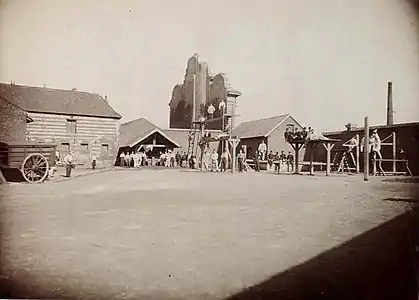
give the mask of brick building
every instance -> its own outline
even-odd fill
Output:
[[[0,105],[2,113],[0,119],[0,141],[5,142],[24,142],[22,141],[53,143],[57,145],[57,149],[61,156],[65,154],[70,150],[74,153],[76,163],[89,165],[92,153],[97,156],[98,166],[106,166],[112,164],[117,150],[117,141],[119,133],[119,121],[122,117],[113,110],[104,98],[97,94],[82,92],[75,90],[63,90],[7,84],[0,84]]]

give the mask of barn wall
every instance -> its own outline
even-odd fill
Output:
[[[292,118],[289,118],[285,121],[279,126],[269,135],[268,140],[268,151],[272,150],[274,154],[276,152],[282,153],[280,152],[283,151],[287,154],[290,150],[293,155],[294,155],[294,151],[290,144],[289,143],[285,141],[284,134],[286,130],[287,126],[292,125],[294,126],[294,130],[296,129],[298,130],[302,130],[301,126]],[[300,158],[302,159],[304,155],[304,151],[300,151]]]
[[[27,125],[27,140],[54,143],[57,145],[57,149],[62,157],[68,152],[68,146],[62,143],[68,143],[77,163],[83,164],[87,166],[90,165],[91,154],[95,153],[98,167],[103,167],[112,165],[115,160],[117,149],[117,141],[119,133],[119,120],[108,118],[89,117],[81,116],[70,116],[54,114],[29,113],[29,116],[35,121]],[[76,133],[72,134],[67,131],[67,119],[76,120]]]
[[[15,142],[21,142],[25,141],[26,129],[26,116],[25,112],[9,102],[1,98],[0,99],[0,142],[8,143]]]

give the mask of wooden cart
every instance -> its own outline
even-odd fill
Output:
[[[56,145],[52,144],[36,143],[23,142],[23,143],[0,143],[0,168],[6,180],[10,181],[8,177],[12,176],[14,171],[19,170],[24,180],[25,180],[29,183],[42,183],[48,176],[50,167],[55,166],[55,153]]]

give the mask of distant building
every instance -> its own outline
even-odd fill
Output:
[[[227,115],[231,115],[235,113],[231,108],[232,101],[242,94],[235,90],[228,84],[226,75],[223,73],[216,74],[215,76],[210,73],[207,63],[199,61],[199,56],[195,53],[188,61],[183,84],[178,84],[174,86],[171,99],[169,104],[170,108],[170,116],[169,127],[172,129],[190,129],[193,121],[198,121],[200,114],[208,119],[208,106],[213,105],[215,109],[213,117],[217,118],[221,116],[221,111],[218,109],[220,101],[225,101],[227,105]],[[207,124],[207,129],[217,130],[221,130],[222,124],[221,120]]]
[[[120,130],[119,147],[118,155],[122,152],[129,152],[144,148],[153,149],[151,155],[158,155],[160,151],[165,152],[166,150],[170,150],[182,152],[188,152],[188,136],[191,129],[163,129],[144,118],[139,119],[133,120],[120,125]],[[218,142],[215,142],[210,145],[212,149],[218,149]],[[210,130],[213,133],[219,133],[219,131]],[[119,164],[118,160],[115,164]]]
[[[89,165],[92,153],[96,154],[98,166],[104,166],[112,164],[115,156],[121,116],[113,110],[106,100],[97,94],[82,92],[75,90],[62,90],[39,87],[22,86],[13,84],[0,84],[0,107],[2,112],[0,118],[0,141],[5,142],[20,142],[24,141],[54,143],[62,156],[70,150],[73,152],[77,163]]]
[[[162,129],[144,118],[141,118],[121,124],[120,131],[118,157],[121,152],[128,153],[135,152],[138,150],[142,150],[151,149],[151,155],[157,157],[160,152],[165,152],[168,150],[173,150],[180,147],[177,141],[168,136]],[[119,160],[116,160],[116,165],[119,165]]]
[[[285,114],[279,116],[251,121],[242,123],[232,131],[232,135],[241,139],[238,149],[243,146],[246,146],[248,159],[252,157],[263,139],[267,145],[268,154],[271,150],[274,153],[284,151],[287,153],[291,150],[294,155],[294,152],[290,144],[285,141],[284,134],[287,128],[291,131],[302,130],[302,126],[298,122],[298,121],[289,114]],[[303,157],[303,153],[301,153],[301,158]]]

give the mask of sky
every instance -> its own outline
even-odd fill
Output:
[[[311,126],[320,131],[341,130],[349,122],[362,126],[366,115],[370,124],[386,124],[387,81],[393,81],[394,119],[396,123],[419,121],[419,16],[405,0],[241,0],[157,0],[153,1],[133,0],[0,0],[0,82],[14,82],[21,85],[44,86],[61,89],[71,89],[107,95],[110,105],[123,116],[122,122],[144,117],[164,128],[168,128],[170,98],[174,84],[182,83],[188,58],[198,52],[200,59],[207,62],[213,73],[225,72],[233,88],[243,92],[238,101],[236,125],[240,122],[290,113],[303,125]]]

